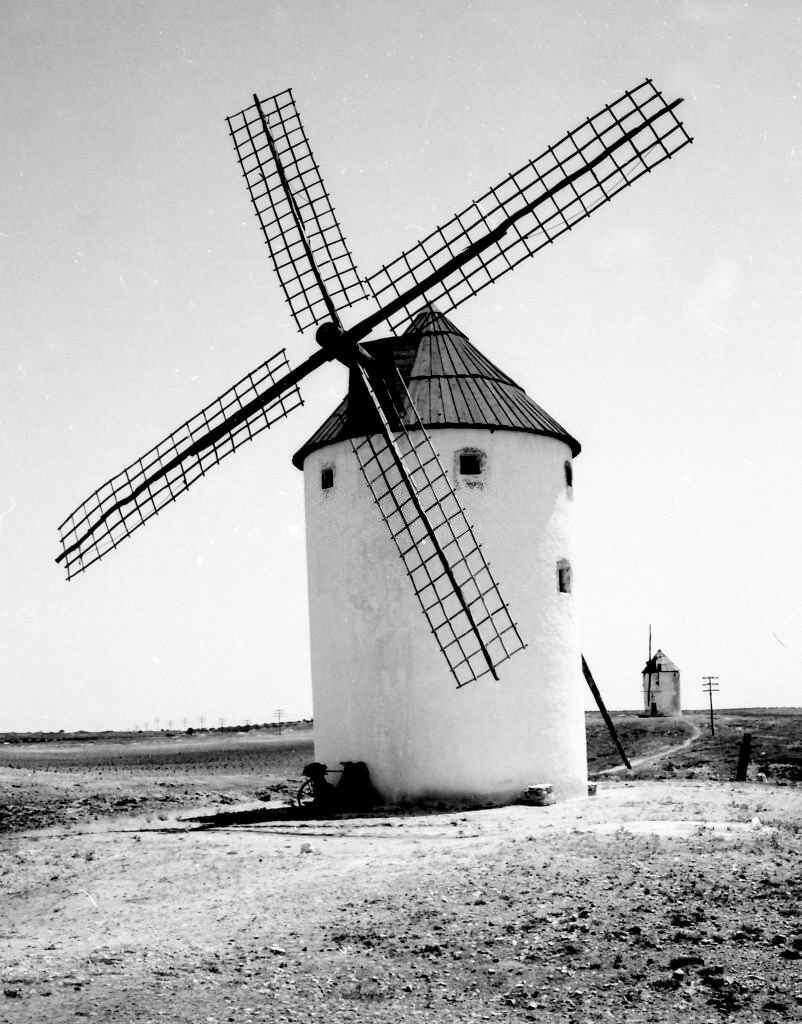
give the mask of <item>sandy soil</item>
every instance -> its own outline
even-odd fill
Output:
[[[120,1022],[227,1022],[460,1021],[619,1022],[802,1021],[802,788],[695,781],[628,782],[609,779],[592,799],[542,808],[516,807],[469,812],[202,828],[173,809],[163,819],[118,818],[0,836],[1,958],[0,1020],[17,1023],[87,1019]]]

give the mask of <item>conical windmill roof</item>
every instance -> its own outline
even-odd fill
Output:
[[[365,343],[365,349],[381,359],[390,357],[401,373],[424,426],[430,428],[469,426],[518,431],[554,437],[565,442],[575,457],[582,446],[564,428],[526,394],[521,387],[483,355],[453,323],[432,306],[416,314],[403,336]],[[344,439],[375,433],[377,428],[365,404],[355,399],[350,393],[293,457],[293,464],[300,469],[305,459],[312,451]],[[405,425],[415,426],[410,418]]]
[[[658,649],[652,658],[646,662],[642,674],[659,672],[665,672],[680,671],[676,665],[662,650]]]

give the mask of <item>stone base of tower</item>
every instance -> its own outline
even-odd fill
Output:
[[[550,783],[557,801],[587,796],[587,763],[583,680],[573,661],[573,652],[560,643],[552,643],[550,664],[545,664],[542,646],[535,661],[529,648],[499,667],[499,682],[488,675],[458,690],[439,664],[439,651],[414,652],[405,663],[400,660],[403,637],[387,638],[382,646],[389,665],[365,686],[317,687],[315,693],[315,757],[335,770],[345,761],[365,761],[373,783],[385,802],[423,804],[439,802],[454,806],[479,806],[512,804],[533,784]],[[421,659],[430,662],[431,676],[414,670]]]
[[[467,809],[485,807],[498,807],[518,803],[536,804],[527,795],[533,787],[540,788],[545,784],[528,782],[499,786],[477,785],[432,787],[428,786],[410,787],[401,786],[392,783],[376,787],[382,804],[390,806],[447,807],[451,809]],[[585,798],[588,794],[588,781],[586,772],[579,772],[570,780],[564,778],[556,784],[546,783],[553,796],[550,800],[536,802],[541,806],[558,801]],[[340,763],[334,756],[322,761],[331,767]],[[323,753],[316,750],[315,758],[323,760]],[[376,782],[371,774],[371,781]]]
[[[352,730],[340,719],[327,716],[325,698],[320,713],[315,709],[314,757],[335,769],[344,761],[364,761],[368,766],[372,780],[384,803],[445,804],[452,806],[483,806],[516,803],[531,785],[550,782],[556,801],[587,797],[588,787],[584,708],[579,700],[571,727],[566,722],[564,702],[565,686],[560,687],[559,732],[553,731],[551,740],[544,742],[549,733],[547,714],[511,717],[508,712],[514,700],[515,682],[509,679],[508,697],[504,698],[505,679],[500,682],[482,678],[463,690],[446,689],[418,711],[418,723],[409,722],[410,731],[395,729],[391,735],[381,727]],[[446,733],[439,726],[444,717],[453,724]],[[409,719],[417,717],[411,709]]]

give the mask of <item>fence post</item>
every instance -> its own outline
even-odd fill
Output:
[[[744,732],[740,745],[736,773],[736,781],[746,781],[748,768],[750,760],[752,736],[750,732]]]

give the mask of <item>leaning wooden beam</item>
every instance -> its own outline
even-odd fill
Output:
[[[594,680],[584,655],[582,657],[582,668],[585,679],[592,693],[624,765],[631,770],[631,765],[618,736],[615,727],[607,710],[600,692]]]

